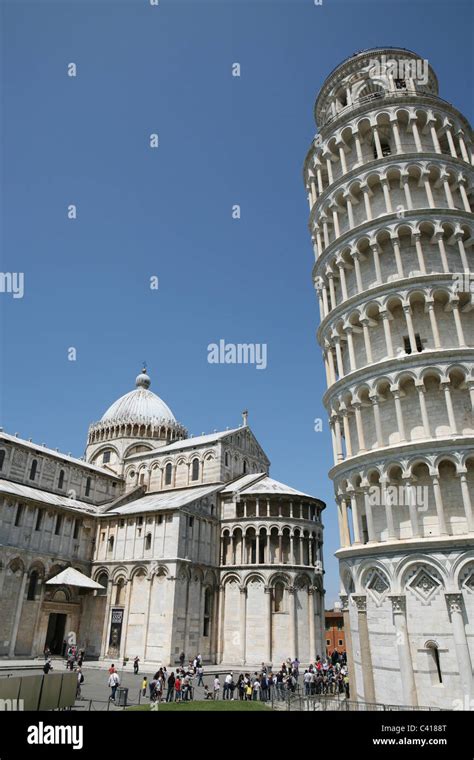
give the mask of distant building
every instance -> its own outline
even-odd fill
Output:
[[[344,623],[342,608],[340,609],[329,610],[325,611],[325,634],[326,654],[329,655],[335,650],[340,653],[344,652],[346,649],[345,644]]]

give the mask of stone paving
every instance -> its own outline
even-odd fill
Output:
[[[107,704],[110,693],[108,685],[108,668],[112,663],[92,661],[86,661],[82,669],[85,680],[81,688],[81,700],[76,700],[76,709],[83,710],[89,709],[89,701],[94,700],[91,709],[98,710],[111,710],[120,709],[112,703]],[[147,664],[142,668],[136,676],[133,672],[133,664],[129,661],[126,666],[121,668],[117,661],[115,665],[120,678],[121,686],[129,689],[128,696],[128,704],[149,703],[148,688],[146,697],[139,695],[142,682],[145,675],[151,681],[159,666]],[[27,660],[23,661],[14,660],[0,662],[0,678],[11,676],[29,675],[42,673],[43,660]],[[239,674],[247,672],[253,675],[259,666],[246,666],[244,670],[238,666],[209,665],[207,668],[204,664],[204,682],[212,692],[214,676],[219,673],[221,684],[221,699],[224,679],[229,671],[233,672],[234,680],[238,679]],[[66,672],[65,659],[52,657],[53,672]],[[204,700],[204,688],[195,686],[194,693],[194,700]],[[168,668],[168,673],[172,672],[173,668]],[[237,691],[235,694],[238,700]],[[300,674],[300,684],[302,679]]]

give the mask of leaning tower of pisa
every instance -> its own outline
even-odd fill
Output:
[[[339,558],[342,599],[353,695],[363,701],[402,705],[474,709],[474,488],[474,270],[471,204],[472,182],[472,136],[469,123],[458,109],[438,96],[437,78],[429,63],[410,51],[398,48],[380,48],[359,52],[336,67],[325,81],[314,105],[318,130],[304,163],[304,179],[310,208],[309,223],[315,258],[313,274],[321,318],[318,334],[328,382],[324,400],[330,420],[334,457],[330,475],[334,483],[340,538]]]

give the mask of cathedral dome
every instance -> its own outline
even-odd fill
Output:
[[[129,439],[152,440],[154,446],[167,444],[187,437],[187,431],[176,419],[167,404],[157,395],[149,389],[151,381],[145,369],[137,376],[135,382],[136,388],[119,398],[108,408],[99,421],[89,425],[88,446],[94,446],[93,455],[97,447],[113,439]]]
[[[162,422],[175,424],[176,420],[172,412],[163,400],[149,389],[151,381],[145,370],[136,377],[136,389],[128,393],[121,397],[112,404],[101,418],[101,422],[127,421],[131,422],[150,423],[155,423]]]

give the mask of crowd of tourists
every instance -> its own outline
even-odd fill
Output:
[[[253,700],[269,701],[273,699],[284,700],[289,693],[294,693],[300,688],[299,680],[302,675],[302,692],[305,696],[345,694],[349,699],[349,681],[346,656],[344,652],[340,654],[335,651],[331,656],[322,658],[318,656],[302,673],[298,659],[288,658],[277,670],[263,663],[258,671],[241,673],[237,677],[231,670],[222,677],[217,673],[210,684],[204,682],[204,671],[201,655],[197,655],[184,666],[184,652],[180,657],[180,666],[170,673],[165,666],[159,668],[150,681],[145,675],[141,684],[141,695],[148,698],[153,702],[186,702],[194,699],[195,687],[203,686],[204,692],[203,699],[248,701]],[[115,693],[117,677],[109,673],[109,685]]]

